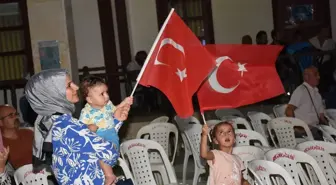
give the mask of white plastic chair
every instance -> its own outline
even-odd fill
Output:
[[[16,184],[29,185],[47,185],[48,183],[47,177],[49,173],[44,170],[43,170],[38,173],[33,173],[33,168],[32,164],[27,164],[17,169],[14,174],[14,177]]]
[[[230,108],[226,109],[219,109],[215,111],[215,115],[216,115],[218,119],[222,119],[222,117],[227,116],[232,116],[243,117],[243,118],[245,117],[243,113],[237,109],[233,109]]]
[[[217,124],[224,121],[220,120],[206,120],[206,124],[208,124],[208,127],[211,129]]]
[[[274,146],[284,148],[295,148],[295,147],[299,141],[300,142],[302,141],[295,138],[294,127],[300,127],[304,128],[305,132],[306,132],[307,136],[303,141],[308,140],[314,140],[311,132],[307,124],[300,120],[296,118],[286,117],[280,117],[273,119],[267,124],[268,128],[268,131],[271,137],[272,143],[273,141]],[[272,129],[275,133],[275,137],[277,138],[278,142],[278,144],[275,140],[275,139],[272,134]]]
[[[121,158],[118,158],[118,165],[122,168],[124,175],[126,179],[131,179],[134,184],[134,179],[132,174],[128,166],[125,161]]]
[[[264,159],[264,155],[265,153],[261,148],[253,146],[237,146],[233,148],[232,154],[234,154],[238,156],[243,162],[245,167],[245,169],[243,172],[244,179],[245,179],[251,184],[253,184],[253,182],[251,178],[248,173],[247,167],[249,162],[256,159]]]
[[[286,185],[297,185],[292,179],[291,175],[282,167],[279,165],[273,162],[264,160],[253,160],[248,164],[248,168],[254,176],[254,178],[256,181],[258,185],[270,185],[275,184],[273,185],[278,185],[277,181],[280,175]]]
[[[165,123],[169,121],[169,117],[167,116],[161,116],[159,117],[158,117],[151,121],[150,124],[155,123]]]
[[[306,153],[313,157],[317,162],[324,174],[328,181],[328,185],[335,185],[336,175],[336,163],[334,159],[333,159],[331,155],[335,155],[336,153],[336,144],[320,141],[309,141],[302,143],[298,144],[296,148],[301,151]],[[314,175],[316,174],[311,174]]]
[[[159,152],[163,161],[164,166],[168,174],[169,184],[177,184],[177,180],[172,166],[167,155],[162,146],[158,143],[154,141],[141,139],[134,139],[123,142],[120,146],[120,151],[123,159],[130,164],[134,177],[134,182],[138,185],[157,185],[154,179],[149,158],[149,153],[148,155],[149,150],[155,150]]]
[[[336,142],[336,129],[333,127],[325,125],[320,125],[320,128],[325,132],[327,132]]]
[[[276,149],[268,151],[265,155],[266,159],[274,162],[278,164],[284,168],[289,173],[290,173],[293,179],[296,184],[301,184],[300,180],[302,181],[302,185],[316,185],[315,181],[313,182],[312,183],[313,176],[307,176],[311,174],[309,173],[307,174],[301,165],[306,165],[306,167],[308,163],[309,166],[316,175],[321,185],[327,185],[328,183],[322,171],[314,158],[306,153],[297,150],[284,148],[278,148],[280,149]]]
[[[178,126],[178,129],[182,132],[186,130],[191,128],[194,124],[201,124],[199,120],[196,117],[192,116],[188,118],[181,118],[177,116],[175,116],[174,119],[176,122]]]
[[[269,144],[265,138],[259,133],[252,130],[240,129],[236,129],[235,131],[236,139],[235,138],[236,142],[235,141],[236,146],[242,146],[251,145],[251,143],[255,143],[260,144],[254,146],[260,146],[260,145],[265,147],[269,147]]]
[[[200,175],[206,173],[205,166],[202,162],[202,160],[200,156],[200,149],[201,137],[202,125],[200,124],[193,124],[192,128],[189,129],[184,131],[185,135],[187,139],[190,144],[191,150],[193,155],[194,163],[194,170],[193,185],[197,185]]]
[[[326,116],[335,121],[336,121],[336,109],[327,109],[325,110]]]
[[[171,160],[171,164],[174,164],[174,160],[176,155],[178,140],[178,131],[177,127],[173,124],[169,123],[152,123],[141,128],[138,132],[136,138],[139,139],[143,138],[143,136],[149,136],[149,138],[147,137],[144,139],[149,139],[158,142],[164,149],[168,157],[170,153],[171,144],[169,140],[171,134],[174,134],[175,138],[173,145],[174,147],[174,151]],[[150,160],[151,166],[153,171],[158,171],[160,174],[164,182],[168,182],[166,171],[162,162],[161,155],[157,152],[150,152],[149,157],[150,155]],[[156,179],[159,180],[159,179],[156,175]]]
[[[336,143],[335,136],[336,133],[332,131],[336,130],[332,127],[325,125],[316,125],[315,127],[321,131],[322,132],[324,141],[334,143]]]
[[[253,130],[258,132],[267,138],[269,137],[269,135],[267,131],[267,124],[272,118],[268,115],[262,112],[250,111],[252,112],[248,112],[247,115],[251,121],[251,124],[253,128]]]
[[[273,108],[273,112],[276,118],[277,117],[286,117],[285,113],[286,107],[287,109],[287,104],[281,104],[279,105],[275,105]]]
[[[200,123],[198,119],[192,116],[186,119],[183,119],[177,116],[175,116],[174,119],[176,122],[180,131],[182,139],[185,152],[184,153],[183,171],[183,175],[182,180],[183,178],[183,184],[186,184],[186,176],[187,172],[188,164],[189,157],[193,154],[192,151],[190,144],[184,131],[192,128],[194,124],[196,124],[200,125]]]
[[[232,123],[235,129],[239,129],[238,128],[242,129],[253,130],[250,124],[245,118],[234,116],[225,116],[220,120],[225,121],[227,121]],[[242,127],[244,128],[241,128]]]
[[[178,140],[178,130],[176,126],[174,124],[170,123],[155,123],[147,125],[146,125],[141,128],[138,132],[136,138],[140,140],[143,136],[148,135],[150,140],[153,140],[161,144],[165,151],[167,155],[169,154],[169,150],[170,144],[169,140],[170,134],[174,134],[175,138],[174,149],[173,155],[171,161],[172,165],[174,162],[177,148]],[[154,153],[150,155],[151,161],[151,163],[155,161],[158,162],[160,161]]]

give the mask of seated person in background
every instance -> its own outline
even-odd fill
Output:
[[[127,71],[130,78],[132,82],[136,81],[136,79],[142,67],[146,60],[147,56],[147,55],[146,51],[142,51],[144,50],[136,52],[135,61],[130,62],[127,66]],[[150,87],[145,87],[139,84],[139,85],[137,88],[136,92],[140,94],[142,93],[144,96],[144,103],[141,103],[141,106],[145,107],[150,111],[157,108],[156,101],[157,96],[156,91],[154,88]],[[135,102],[138,102],[136,96],[135,98]],[[133,82],[132,87],[133,89],[134,84]]]
[[[271,32],[272,42],[271,41],[270,45],[282,45],[280,37],[280,32],[277,31],[273,29]]]
[[[253,44],[252,37],[249,35],[244,35],[242,38],[242,44]]]
[[[323,137],[320,135],[319,130],[312,126],[316,126],[319,124],[327,124],[327,121],[324,115],[324,108],[321,95],[318,91],[317,86],[319,83],[319,73],[316,67],[310,67],[305,69],[303,75],[304,83],[297,87],[293,93],[287,107],[285,112],[286,116],[291,117],[295,117],[307,123],[311,130],[313,135],[316,140],[323,140]],[[300,130],[296,130],[296,132],[300,132]],[[300,133],[297,134],[300,135]]]
[[[258,32],[256,36],[256,44],[259,45],[264,45],[268,44],[268,37],[266,32],[262,30]]]
[[[130,62],[127,66],[127,72],[129,72],[131,77],[131,80],[134,81],[136,80],[137,76],[141,69],[147,57],[147,55],[146,51],[139,51],[136,53],[135,60]]]
[[[15,108],[5,105],[0,105],[0,125],[3,141],[4,147],[9,147],[11,154],[8,160],[12,166],[16,169],[27,164],[32,164],[32,157],[33,135],[33,131],[26,129],[19,129],[20,122],[18,118],[18,114]]]

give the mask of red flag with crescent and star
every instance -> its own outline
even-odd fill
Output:
[[[279,53],[283,47],[274,45],[226,45],[209,45],[205,46],[209,52],[213,54],[216,58],[216,63],[217,67],[200,88],[197,94],[201,111],[225,108],[234,108],[258,102],[283,94],[285,91],[282,84],[275,67],[275,63]]]
[[[200,42],[199,40],[184,22],[174,11],[171,11],[156,40],[142,69],[137,80],[142,85],[155,87],[164,93],[168,98],[172,104],[178,116],[183,117],[190,117],[194,112],[192,101],[192,97],[203,81],[216,66],[215,61],[213,57]]]

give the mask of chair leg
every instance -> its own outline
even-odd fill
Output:
[[[193,181],[193,185],[197,185],[199,180],[200,175],[200,171],[196,164],[195,163],[195,168]]]
[[[183,168],[183,182],[182,180],[183,184],[186,184],[186,177],[188,161],[190,155],[189,152],[185,151],[184,159]]]

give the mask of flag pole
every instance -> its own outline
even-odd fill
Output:
[[[174,11],[174,8],[172,8],[170,12],[162,26],[154,42],[149,53],[141,70],[136,80],[136,83],[134,87],[130,96],[132,97],[135,92],[135,91],[144,72],[147,66],[152,54],[153,54],[155,47],[159,41],[159,40],[162,35],[164,30],[168,23],[168,22]]]
[[[201,112],[201,114],[204,124],[207,124],[206,121],[205,117],[203,112]],[[212,142],[212,140],[210,134],[208,134],[209,141]]]

